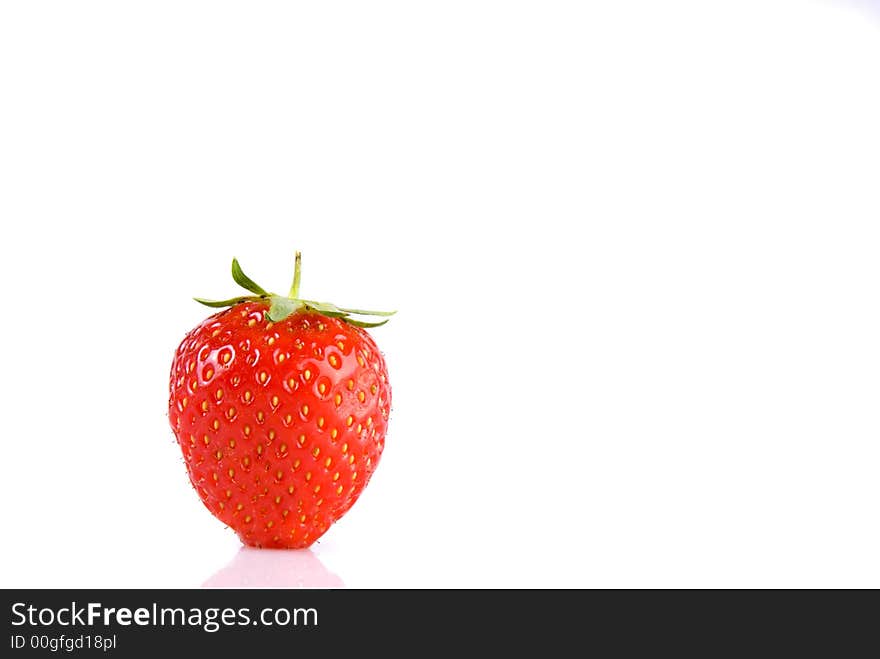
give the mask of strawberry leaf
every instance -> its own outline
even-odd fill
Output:
[[[233,258],[231,268],[233,279],[240,286],[254,294],[249,296],[241,296],[223,300],[211,300],[200,298],[192,298],[203,305],[214,308],[234,306],[245,302],[268,301],[270,306],[265,315],[269,321],[278,322],[301,310],[314,311],[329,317],[340,319],[357,327],[368,328],[384,325],[396,311],[378,311],[339,307],[331,303],[308,300],[299,297],[299,291],[301,275],[301,255],[298,250],[295,255],[294,278],[287,297],[268,292],[247,276],[243,271],[237,259]],[[355,319],[351,315],[384,317],[381,321],[370,321]]]
[[[329,317],[345,318],[349,315],[331,303],[306,300],[302,300],[308,308],[315,310]]]
[[[389,320],[387,318],[381,321],[375,322],[368,322],[355,319],[348,317],[344,320],[350,324],[362,328],[371,328],[380,326],[386,324]]]
[[[266,315],[269,320],[273,322],[277,322],[286,318],[304,306],[301,301],[279,296],[270,296],[270,307]]]
[[[389,316],[393,316],[397,311],[376,311],[355,309],[345,308],[339,308],[339,310],[349,314],[364,315],[379,316],[384,317]]]
[[[260,296],[268,297],[270,294],[248,277],[242,270],[236,258],[233,258],[232,265],[232,276],[236,283],[247,290]]]
[[[234,306],[234,305],[242,302],[255,300],[260,298],[252,296],[243,296],[219,301],[211,300],[195,297],[194,300],[208,307],[216,308]]]

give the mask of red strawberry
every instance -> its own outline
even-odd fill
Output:
[[[211,307],[230,307],[206,319],[186,335],[175,353],[170,376],[169,420],[181,448],[191,481],[208,510],[237,533],[244,544],[257,547],[304,548],[312,544],[355,503],[376,469],[383,450],[391,401],[391,391],[384,358],[365,328],[387,323],[356,320],[355,315],[387,316],[394,312],[373,312],[343,308],[299,298],[300,256],[297,252],[293,287],[286,298],[266,292],[244,274],[235,259],[232,264],[233,279],[255,295],[218,302],[195,299]]]

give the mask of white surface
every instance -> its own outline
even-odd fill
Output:
[[[344,585],[348,587],[879,587],[880,285],[880,15],[876,3],[790,2],[467,2],[290,3],[170,2],[3,3],[0,8],[0,209],[5,304],[2,311],[3,541],[0,586],[200,587],[208,584]],[[373,332],[389,363],[395,398],[386,453],[363,498],[307,555],[242,554],[237,538],[207,513],[192,491],[166,418],[167,375],[176,342],[208,312],[189,298],[236,293],[227,271],[232,256],[265,286],[285,290],[295,248],[304,251],[303,293],[342,304],[400,308],[390,325]]]

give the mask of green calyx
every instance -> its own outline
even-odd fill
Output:
[[[298,250],[295,254],[294,276],[289,295],[283,296],[268,292],[246,275],[235,258],[232,262],[232,276],[237,284],[253,294],[218,301],[194,298],[197,302],[212,308],[229,307],[243,302],[263,300],[268,301],[270,306],[266,314],[267,319],[273,322],[278,322],[299,311],[314,311],[330,317],[339,318],[357,327],[370,328],[384,325],[395,312],[375,311],[338,307],[331,303],[308,300],[299,297],[299,291],[301,275],[301,254]],[[375,321],[363,320],[355,316],[385,317],[383,320]]]

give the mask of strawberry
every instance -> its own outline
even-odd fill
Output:
[[[246,546],[301,549],[311,545],[356,502],[377,467],[383,450],[391,402],[391,391],[384,357],[366,330],[388,321],[366,322],[357,316],[389,316],[394,312],[375,312],[346,308],[299,298],[301,256],[296,252],[293,286],[286,297],[267,292],[244,274],[235,258],[232,263],[233,280],[253,294],[217,302],[194,298],[209,307],[229,307],[205,319],[186,335],[175,352],[170,375],[169,421],[180,446],[192,485],[209,511],[235,531]]]

